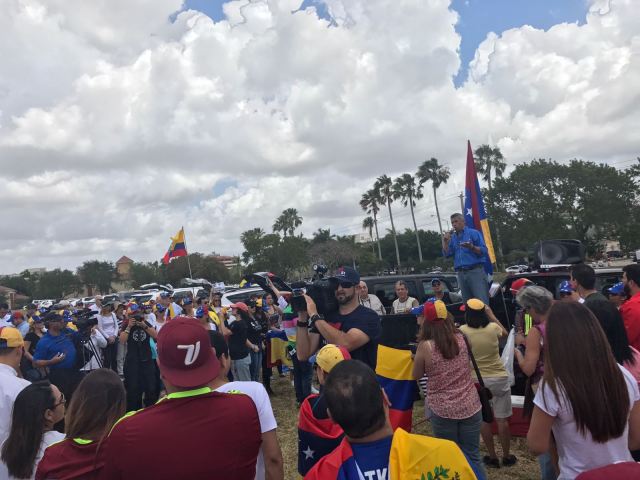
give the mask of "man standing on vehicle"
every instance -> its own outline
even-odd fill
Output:
[[[377,347],[381,329],[380,317],[370,309],[360,305],[356,287],[360,281],[360,275],[353,267],[339,267],[335,276],[330,278],[335,282],[336,287],[335,296],[339,305],[338,311],[327,314],[326,318],[319,314],[315,303],[310,297],[305,295],[307,306],[307,312],[299,312],[299,319],[297,323],[297,356],[300,361],[305,361],[323,345],[329,343],[344,346],[350,353],[351,357],[362,361],[375,370],[377,358]]]
[[[621,305],[619,310],[622,316],[628,336],[629,344],[638,350],[640,347],[640,264],[630,264],[623,267],[623,282],[625,291],[629,299]]]
[[[484,267],[485,262],[488,252],[482,236],[478,231],[466,226],[463,214],[455,213],[450,217],[453,230],[443,235],[442,242],[443,251],[446,257],[454,257],[454,268],[457,273],[458,280],[461,290],[463,303],[474,297],[482,300],[485,304],[489,304],[489,287]]]
[[[162,292],[159,296],[159,302],[165,309],[165,320],[170,320],[182,314],[183,309],[173,301],[173,295],[169,292]]]

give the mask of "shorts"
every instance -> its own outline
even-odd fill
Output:
[[[505,419],[512,416],[512,407],[510,382],[508,377],[491,377],[485,378],[483,377],[484,384],[491,392],[493,396],[491,401],[495,418],[500,419]]]

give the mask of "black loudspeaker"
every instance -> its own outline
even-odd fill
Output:
[[[538,268],[542,265],[552,265],[575,264],[584,262],[585,256],[585,249],[582,243],[578,240],[560,239],[556,240],[546,240],[538,242],[534,245],[533,256],[533,264],[534,268]]]
[[[382,333],[379,339],[379,343],[386,346],[399,349],[406,348],[412,343],[416,343],[416,337],[418,330],[416,315],[408,314],[393,314],[389,315],[381,316]]]

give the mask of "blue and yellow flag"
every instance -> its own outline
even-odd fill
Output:
[[[481,473],[475,472],[456,443],[451,441],[422,435],[410,434],[400,428],[395,431],[391,447],[389,462],[389,478],[395,480],[438,479],[445,479],[475,480],[479,478],[484,478]]]
[[[413,404],[417,397],[417,384],[412,375],[413,361],[410,350],[392,348],[378,344],[376,372],[378,381],[388,396],[390,403],[389,415],[391,424],[394,430],[399,427],[411,432],[412,424],[412,414]]]
[[[279,365],[284,365],[289,367],[293,366],[291,359],[287,353],[287,348],[289,344],[290,340],[285,331],[281,330],[270,330],[266,335],[267,368]]]
[[[468,140],[468,148],[466,170],[465,197],[465,210],[464,212],[465,224],[479,231],[483,237],[488,253],[488,258],[485,258],[485,271],[489,274],[493,274],[493,265],[496,261],[494,249],[485,208],[479,184],[474,160],[470,142]]]
[[[172,259],[178,257],[187,256],[187,253],[185,239],[184,230],[182,227],[179,232],[175,236],[171,238],[172,242],[167,252],[162,260],[163,264],[167,265]]]

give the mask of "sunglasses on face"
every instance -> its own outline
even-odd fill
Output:
[[[344,289],[352,288],[354,287],[354,283],[350,282],[340,282],[339,281],[338,286]]]
[[[560,292],[560,296],[562,297],[566,297],[571,296],[571,292]]]

